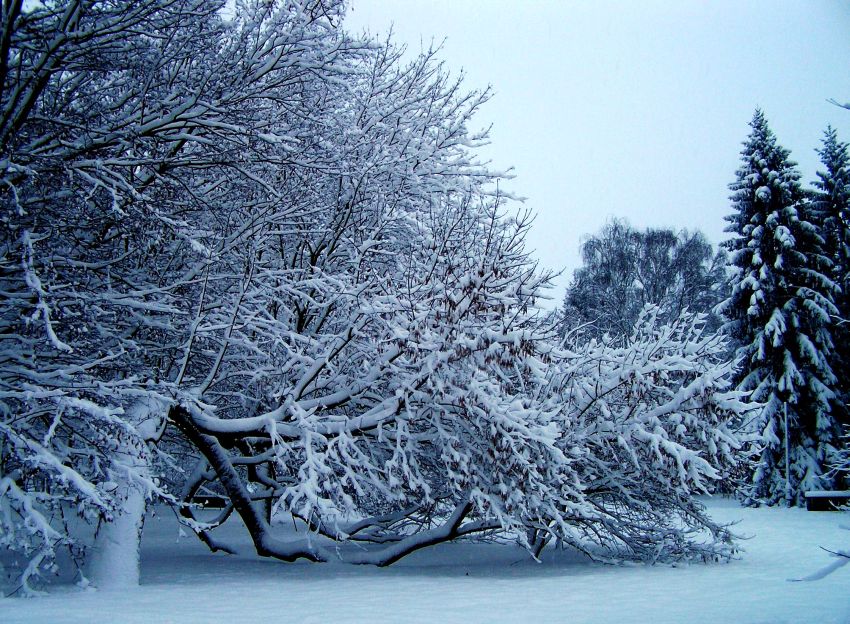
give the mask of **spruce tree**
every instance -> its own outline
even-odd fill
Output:
[[[817,173],[817,180],[812,183],[816,190],[813,194],[817,216],[823,225],[824,250],[833,262],[833,273],[835,281],[845,290],[845,283],[850,284],[850,277],[846,274],[850,269],[850,156],[847,143],[838,140],[836,130],[829,125],[824,133],[823,146],[817,151],[825,170]]]
[[[734,211],[727,219],[733,238],[726,243],[734,270],[730,297],[720,306],[728,319],[727,330],[737,342],[740,361],[739,388],[752,392],[752,398],[764,404],[755,423],[762,442],[749,482],[742,490],[748,503],[801,504],[805,490],[830,488],[832,483],[827,464],[833,459],[838,430],[831,412],[836,397],[832,389],[836,382],[830,363],[832,349],[831,318],[837,311],[834,304],[835,283],[830,279],[831,263],[823,252],[824,242],[812,222],[812,206],[800,184],[800,175],[787,150],[780,146],[761,111],[756,109],[735,181],[730,186]]]
[[[835,372],[847,370],[850,365],[850,157],[847,143],[839,141],[835,129],[828,127],[824,134],[822,149],[818,150],[824,170],[817,173],[817,179],[812,183],[816,190],[812,194],[815,219],[824,239],[824,253],[832,263],[831,279],[841,288],[834,297],[839,316],[832,329],[835,345],[832,367]],[[850,424],[846,405],[850,399],[850,381],[844,375],[838,375],[837,391],[841,400],[835,413],[836,418],[844,424]]]

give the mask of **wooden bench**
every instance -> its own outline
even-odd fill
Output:
[[[804,495],[806,499],[806,506],[808,511],[836,511],[843,506],[850,504],[850,490],[839,491],[833,490],[831,491],[807,491]]]

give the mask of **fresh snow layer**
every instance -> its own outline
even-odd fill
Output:
[[[335,564],[283,563],[250,555],[230,556],[209,553],[193,536],[179,537],[177,524],[167,509],[146,521],[142,550],[141,587],[123,592],[54,587],[48,597],[0,599],[0,621],[6,624],[21,622],[66,623],[132,623],[173,622],[182,624],[224,622],[370,623],[449,622],[618,623],[844,623],[850,622],[850,565],[812,583],[788,581],[811,574],[834,561],[823,549],[842,550],[850,546],[850,532],[838,526],[850,524],[846,513],[777,508],[748,509],[724,498],[706,500],[713,518],[725,522],[739,521],[734,530],[744,537],[742,558],[731,563],[681,566],[614,566],[595,564],[569,552],[544,552],[544,563],[535,563],[519,547],[491,544],[450,544],[422,551],[386,569]],[[250,546],[233,521],[225,528],[249,552]]]

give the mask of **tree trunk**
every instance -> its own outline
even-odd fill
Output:
[[[103,589],[114,589],[138,586],[140,578],[140,540],[146,510],[147,494],[146,487],[139,482],[148,477],[148,470],[139,448],[129,443],[123,443],[115,453],[115,463],[128,468],[120,474],[115,474],[114,478],[117,482],[115,495],[118,500],[123,501],[115,512],[111,521],[102,521],[96,533],[93,547],[88,563],[89,580],[97,587]],[[128,472],[140,478],[135,481],[127,478]]]

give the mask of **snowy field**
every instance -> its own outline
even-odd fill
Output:
[[[728,500],[708,500],[712,516],[723,522],[740,520],[736,532],[751,537],[742,543],[745,550],[741,559],[728,564],[679,566],[610,566],[594,564],[565,552],[549,552],[542,565],[534,562],[518,548],[488,544],[451,544],[419,552],[387,569],[331,564],[285,564],[246,555],[237,557],[209,553],[194,537],[179,538],[175,520],[167,516],[149,519],[143,541],[141,588],[128,592],[82,591],[75,587],[54,588],[49,597],[30,599],[0,598],[0,622],[87,623],[152,623],[281,622],[310,623],[458,622],[609,623],[843,623],[850,623],[850,566],[843,567],[830,576],[814,582],[788,582],[814,572],[833,561],[820,547],[839,550],[848,546],[850,534],[838,526],[850,523],[847,513],[818,513],[795,509],[745,509]]]

